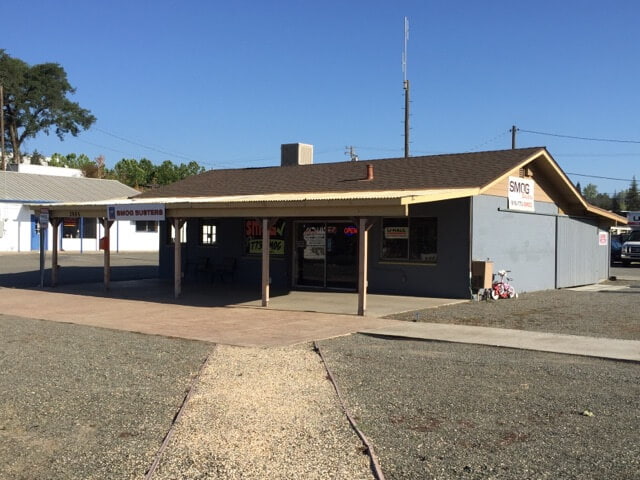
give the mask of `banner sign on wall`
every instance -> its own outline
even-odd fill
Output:
[[[165,204],[130,204],[128,205],[123,205],[107,206],[107,216],[108,220],[154,221],[161,221],[165,220]]]
[[[516,177],[509,177],[508,188],[508,209],[515,210],[533,212],[535,211],[534,192],[534,181],[531,179]]]

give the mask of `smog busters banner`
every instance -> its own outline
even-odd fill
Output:
[[[107,207],[107,214],[108,220],[120,220],[143,221],[161,221],[165,220],[165,204],[129,204],[127,205],[115,205]]]

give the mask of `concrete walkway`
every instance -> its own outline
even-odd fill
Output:
[[[387,336],[465,343],[523,349],[633,361],[640,361],[640,341],[633,341],[493,328],[399,321],[380,318],[289,310],[277,310],[270,308],[201,306],[180,304],[49,291],[0,288],[0,310],[2,314],[107,328],[241,346],[281,346],[329,338],[357,332]]]
[[[377,335],[473,344],[539,351],[640,362],[640,341],[590,337],[498,328],[429,323],[400,322],[380,328],[363,329],[358,332]]]

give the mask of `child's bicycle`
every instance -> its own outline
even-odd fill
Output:
[[[512,278],[506,276],[511,270],[501,270],[496,274],[494,274],[494,280],[491,289],[489,289],[489,296],[494,300],[517,297],[515,290],[508,282],[512,280]],[[499,280],[495,280],[496,275],[501,278]]]

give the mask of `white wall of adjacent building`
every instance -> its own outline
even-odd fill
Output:
[[[31,250],[31,225],[30,210],[22,205],[15,203],[0,203],[0,251],[10,252],[27,251]]]
[[[0,251],[7,252],[27,252],[39,249],[39,238],[34,230],[33,211],[23,204],[3,202],[0,206]],[[125,251],[157,251],[159,244],[159,231],[158,222],[115,221],[110,230],[110,250],[114,252]],[[100,250],[99,240],[103,237],[105,232],[98,219],[92,218],[70,218],[64,220],[59,228],[59,250],[73,252],[94,252]],[[46,250],[52,250],[53,227],[49,224],[46,236]]]

